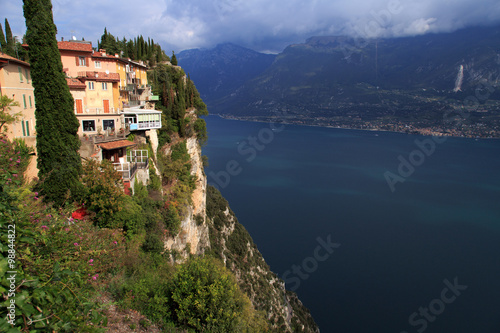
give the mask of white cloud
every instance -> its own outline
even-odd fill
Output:
[[[68,38],[73,34],[95,42],[99,39],[105,27],[117,37],[132,38],[140,34],[153,38],[167,49],[179,50],[196,47],[211,47],[220,42],[234,42],[260,50],[278,50],[288,44],[300,42],[313,35],[327,35],[350,34],[364,37],[413,35],[430,32],[449,31],[471,25],[500,23],[500,3],[496,0],[448,0],[444,1],[426,0],[223,0],[150,0],[138,2],[134,0],[91,0],[85,1],[53,0],[54,16],[60,36]],[[21,35],[25,31],[21,0],[0,0],[1,11],[9,20],[15,34]]]

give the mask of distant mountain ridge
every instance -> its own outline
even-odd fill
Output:
[[[275,55],[261,53],[239,46],[230,43],[218,44],[214,49],[193,49],[180,52],[177,56],[178,62],[191,77],[195,83],[205,103],[210,106],[213,101],[231,94],[241,85],[265,71],[271,65],[275,58]]]
[[[226,52],[217,52],[224,55],[218,62],[217,71],[199,71],[197,67],[191,67],[191,76],[202,75],[207,86],[197,86],[202,94],[206,94],[210,112],[250,120],[264,120],[286,111],[286,122],[355,128],[366,128],[413,131],[422,129],[455,135],[474,136],[500,136],[500,46],[500,26],[468,28],[451,33],[429,34],[420,36],[383,39],[357,40],[347,37],[311,37],[305,43],[290,45],[263,71],[251,77],[252,72],[244,66],[249,60],[230,55],[231,49],[222,47]],[[473,101],[472,115],[463,121],[468,127],[465,131],[454,133],[455,129],[443,124],[443,115],[460,108]],[[473,127],[484,122],[488,128],[480,130]],[[224,89],[217,90],[220,81],[224,81]],[[226,67],[224,59],[231,59]]]

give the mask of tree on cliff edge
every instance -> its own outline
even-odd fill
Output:
[[[40,191],[47,201],[52,201],[59,205],[63,205],[68,189],[72,194],[76,194],[80,185],[79,178],[82,169],[81,160],[78,151],[80,144],[77,134],[79,123],[74,113],[74,101],[66,82],[56,40],[56,27],[53,20],[52,11],[52,5],[50,0],[23,0],[23,6],[27,29],[26,37],[29,48],[29,56],[31,64],[31,73],[36,104],[37,162],[41,184]]]

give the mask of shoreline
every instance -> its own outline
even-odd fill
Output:
[[[467,139],[480,140],[488,140],[492,139],[495,140],[500,139],[500,137],[481,137],[467,136],[451,135],[447,133],[437,132],[433,134],[428,134],[417,132],[410,132],[390,130],[385,129],[369,128],[363,128],[343,127],[324,125],[307,124],[291,122],[285,122],[279,122],[279,124],[288,125],[315,127],[350,130],[377,132],[400,133],[401,134],[413,135],[435,137],[445,137]],[[216,116],[226,120],[244,121],[260,123],[269,123],[273,121],[251,119],[246,119],[237,117],[218,114],[210,114],[209,112],[209,116]]]

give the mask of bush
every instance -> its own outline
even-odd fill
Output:
[[[159,236],[155,233],[148,233],[142,246],[142,249],[146,252],[157,253],[161,253],[164,249],[164,245]]]
[[[194,130],[195,130],[197,134],[197,138],[200,144],[202,145],[206,144],[206,142],[208,138],[206,126],[206,123],[204,119],[196,119],[195,123],[194,124]]]
[[[123,184],[121,174],[116,172],[111,162],[104,160],[100,163],[94,159],[90,159],[83,164],[83,174],[81,180],[83,186],[83,201],[87,208],[95,213],[95,224],[101,227],[121,227],[124,225],[119,225],[118,221],[114,219],[114,215],[121,210],[124,193],[122,188]]]
[[[177,210],[174,205],[170,205],[162,210],[162,214],[163,220],[165,224],[165,228],[170,231],[171,235],[175,236],[179,233],[181,224],[181,220]]]
[[[245,297],[238,287],[235,278],[219,261],[209,257],[192,259],[179,268],[172,281],[171,292],[171,307],[174,318],[178,323],[201,332],[206,331],[214,331],[229,332],[234,331],[245,306]]]

